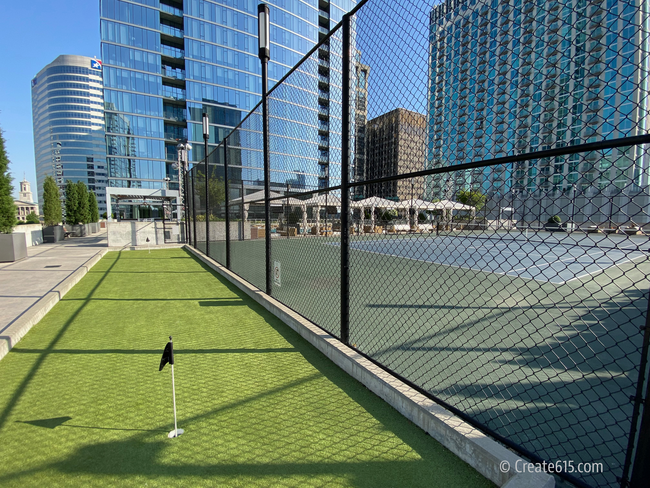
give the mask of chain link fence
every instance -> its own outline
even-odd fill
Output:
[[[268,93],[268,149],[264,143],[262,102],[208,155],[208,206],[206,210],[205,162],[195,165],[188,178],[190,233],[194,246],[466,420],[533,461],[572,461],[573,471],[558,474],[579,486],[642,486],[647,455],[638,442],[649,428],[643,397],[647,396],[650,217],[648,108],[649,12],[645,2],[568,0],[564,2],[371,0],[361,3],[339,23],[321,31],[319,43]],[[265,198],[265,149],[269,155],[269,196]]]

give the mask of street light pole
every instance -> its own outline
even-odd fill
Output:
[[[202,116],[203,130],[205,161],[205,195],[206,217],[205,219],[206,223],[205,230],[206,228],[206,256],[210,256],[209,247],[210,235],[209,231],[210,223],[209,200],[209,176],[208,155],[209,125],[208,113],[203,113]]]
[[[572,186],[572,201],[571,218],[570,222],[571,228],[566,230],[569,230],[569,232],[573,231],[575,226],[574,222],[575,202],[577,188],[575,183]]]
[[[287,212],[285,218],[286,218],[287,238],[289,238],[289,217],[290,213],[289,200],[289,194],[291,187],[291,185],[287,182],[286,186],[287,188],[287,201],[286,199],[287,207]]]
[[[409,223],[412,230],[415,226],[415,221],[413,208],[414,190],[414,179],[410,177],[411,189],[411,197],[410,201],[409,218]]]
[[[266,293],[271,296],[272,288],[271,243],[270,190],[270,159],[269,138],[268,105],[267,93],[268,89],[268,62],[270,58],[270,30],[269,7],[265,4],[258,4],[258,29],[259,51],[259,58],[261,62],[262,86],[263,142],[264,191],[265,207],[265,242],[266,276]]]

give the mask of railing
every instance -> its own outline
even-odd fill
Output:
[[[175,78],[180,80],[184,80],[185,78],[185,71],[179,68],[172,68],[168,66],[163,65],[162,68],[162,75],[168,77]]]
[[[183,29],[171,26],[164,24],[160,24],[161,32],[168,35],[173,37],[182,38],[184,37],[184,33]]]
[[[180,59],[184,58],[184,50],[179,48],[177,48],[170,46],[165,45],[161,45],[161,53],[166,56],[174,58]]]
[[[598,42],[618,60],[595,69],[571,57],[582,38],[579,26],[590,21],[588,9],[504,0],[498,3],[364,0],[312,49],[269,93],[269,131],[263,136],[261,103],[207,156],[208,185],[204,160],[189,173],[192,245],[476,427],[537,464],[569,460],[574,469],[555,473],[579,487],[645,486],[650,455],[644,439],[650,437],[650,415],[646,400],[649,346],[648,301],[650,286],[650,167],[644,101],[648,99],[643,65],[625,64],[631,53],[615,51],[631,38],[640,40],[639,53],[648,51],[645,9],[610,1],[609,20],[589,42]],[[318,52],[328,45],[339,68],[332,71],[330,107],[318,105]],[[537,37],[529,53],[516,46],[511,20],[541,33],[559,11],[566,13],[552,21],[554,34]],[[357,106],[356,56],[368,68],[367,121],[351,109]],[[308,128],[327,130],[334,147],[327,154],[317,152],[323,140]],[[287,194],[267,199],[260,192],[267,169],[273,189]],[[268,211],[272,218],[267,230],[248,224]],[[266,264],[279,262],[282,282],[274,282]],[[224,234],[215,223],[206,236],[205,219],[226,219]],[[587,137],[577,121],[584,119],[588,111],[591,127],[597,130]],[[503,78],[501,86],[487,71],[491,65]],[[606,104],[621,113],[608,118],[602,110]],[[608,83],[594,81],[606,68]],[[547,135],[540,132],[544,123],[555,124]],[[557,45],[563,49],[549,56],[547,47]],[[617,92],[617,106],[610,105],[612,91]],[[365,168],[354,168],[355,161],[368,161]],[[271,154],[265,169],[263,154]],[[240,216],[230,225],[230,214]]]
[[[161,3],[160,6],[160,10],[169,14],[179,17],[183,17],[183,11],[180,9],[167,5]]]

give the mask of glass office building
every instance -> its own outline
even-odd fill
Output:
[[[143,0],[137,1],[101,0],[100,4],[106,126],[106,141],[109,187],[159,190],[166,186],[165,178],[170,178],[169,189],[178,189],[178,175],[172,164],[177,160],[177,142],[188,140],[194,145],[189,157],[194,163],[204,158],[201,118],[205,111],[210,118],[210,151],[239,123],[261,98],[261,68],[258,56],[257,23],[257,1],[235,0],[229,2],[202,0]],[[284,76],[355,3],[350,0],[278,0],[269,2],[271,15],[271,60],[269,64],[269,86]],[[324,139],[305,141],[313,145],[328,142],[327,146],[319,146],[309,168],[301,168],[307,186],[328,186],[327,173],[321,169],[329,160],[329,138],[327,120],[323,118]],[[241,166],[233,171],[236,179],[253,180],[260,178],[258,169]],[[329,73],[329,52],[324,51],[316,76]],[[295,179],[296,173],[290,173],[285,179]],[[274,174],[274,180],[283,178]]]
[[[428,167],[432,168],[640,134],[646,131],[648,90],[647,86],[649,39],[644,33],[648,20],[647,5],[639,0],[573,0],[558,2],[448,0],[433,8],[430,14],[430,79],[428,125]],[[430,178],[427,187],[428,198],[445,198],[462,188],[478,189],[492,198],[531,197],[550,200],[570,196],[583,200],[575,203],[582,208],[593,202],[593,198],[624,193],[631,197],[640,194],[645,182],[648,164],[640,146],[600,153],[577,154],[478,169]],[[603,220],[597,203],[589,214],[580,215],[578,221]]]
[[[43,209],[43,186],[46,175],[53,176],[62,191],[66,180],[83,181],[96,196],[100,213],[106,212],[106,154],[102,73],[102,66],[100,60],[76,55],[61,55],[41,70],[32,80],[32,103],[35,158],[39,206]]]

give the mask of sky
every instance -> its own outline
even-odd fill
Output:
[[[14,196],[18,196],[19,183],[25,174],[33,192],[36,196],[36,184],[31,100],[31,79],[44,67],[61,54],[73,54],[100,58],[99,19],[99,0],[23,0],[2,2],[2,13],[0,25],[0,127],[3,131],[10,163],[9,169],[13,178]]]
[[[74,54],[100,58],[99,17],[99,0],[23,0],[3,3],[3,10],[0,22],[0,59],[2,70],[0,77],[0,127],[4,132],[15,193],[18,197],[18,183],[26,176],[35,195],[36,191],[31,98],[31,79],[45,66],[62,54]],[[396,9],[391,0],[374,0],[363,8],[359,19],[357,43],[362,52],[362,62],[371,65],[370,82],[372,89],[368,99],[368,117],[372,118],[401,106],[421,113],[426,113],[428,41],[428,13],[436,0],[405,0],[401,9]]]

